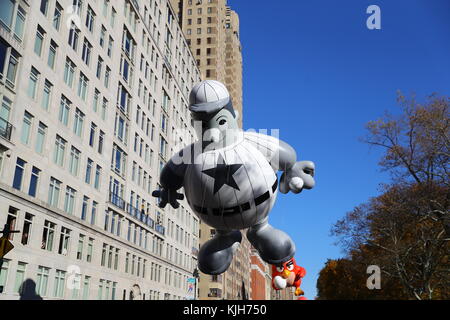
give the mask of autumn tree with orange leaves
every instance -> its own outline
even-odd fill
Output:
[[[368,134],[364,141],[372,146],[380,147],[386,150],[380,162],[381,169],[390,172],[392,181],[382,187],[382,194],[357,207],[334,225],[332,232],[347,255],[346,259],[328,261],[321,273],[317,284],[318,299],[450,299],[450,173],[449,168],[450,146],[449,97],[431,96],[425,104],[420,104],[399,94],[398,100],[403,109],[402,115],[398,116],[387,114],[380,120],[371,122],[367,125]],[[368,290],[365,283],[368,276],[365,272],[368,265],[379,265],[382,271],[382,290]],[[343,283],[336,284],[336,279],[343,278]]]

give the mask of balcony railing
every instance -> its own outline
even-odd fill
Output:
[[[155,231],[161,234],[161,235],[165,235],[165,227],[161,226],[163,225],[156,224],[155,229]]]
[[[130,204],[127,204],[127,211],[126,209],[127,213],[128,213],[132,216],[138,219],[139,219],[139,218],[141,214],[139,209]]]
[[[126,208],[126,212],[132,216],[133,217],[139,220],[152,229],[155,229],[155,221],[141,210],[128,203],[127,202]]]
[[[120,209],[125,210],[126,204],[124,200],[116,194],[111,192],[110,193],[110,203],[111,203],[115,206]]]
[[[0,118],[0,137],[1,137],[9,141],[11,140],[12,126],[10,123],[2,118]]]
[[[156,224],[154,220],[143,211],[126,202],[120,197],[112,192],[110,192],[110,200],[109,198],[110,203],[126,212],[149,227],[162,235],[165,235],[165,227],[159,224]]]

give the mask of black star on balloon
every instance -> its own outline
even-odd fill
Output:
[[[236,182],[232,176],[242,167],[242,164],[227,165],[222,157],[219,153],[219,158],[217,162],[217,166],[214,168],[202,171],[202,172],[211,177],[215,179],[214,186],[214,194],[216,194],[225,184],[237,190],[240,190]]]

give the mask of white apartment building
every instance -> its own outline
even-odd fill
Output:
[[[189,89],[200,80],[200,74],[168,0],[1,0],[0,5],[0,229],[6,224],[18,232],[9,236],[15,248],[1,260],[0,285],[0,299],[143,299],[147,300],[184,299],[188,297],[188,281],[197,265],[199,222],[186,203],[177,210],[170,208],[160,210],[150,192],[158,188],[159,170],[178,148],[192,142],[195,134],[188,109]]]

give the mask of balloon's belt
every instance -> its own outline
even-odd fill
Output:
[[[251,208],[251,203],[249,202],[244,203],[244,204],[229,208],[221,208],[211,209],[194,205],[192,205],[193,209],[197,212],[206,215],[210,213],[214,216],[221,216],[226,214],[228,216],[230,215],[243,213]],[[256,207],[260,205],[269,200],[271,195],[269,190],[260,196],[254,199],[254,202]],[[276,179],[272,187],[272,195],[276,192],[278,185],[278,180]]]

